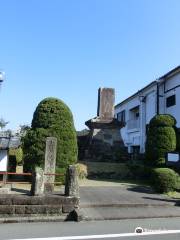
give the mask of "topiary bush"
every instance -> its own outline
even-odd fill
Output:
[[[169,114],[159,114],[155,116],[151,119],[150,124],[151,127],[170,127],[175,126],[177,122],[175,118]]]
[[[152,184],[155,190],[160,193],[165,193],[176,190],[178,187],[179,189],[179,176],[174,170],[167,168],[156,168],[152,170],[151,181]]]
[[[76,133],[74,125],[72,113],[65,103],[58,99],[54,98],[46,98],[39,103],[34,113],[31,128],[27,132],[23,140],[24,162],[24,171],[32,170],[36,166],[44,167],[45,152],[46,138],[52,136],[57,138],[57,155],[56,164],[57,168],[66,168],[70,164],[76,163],[77,159],[77,142]]]
[[[149,127],[147,134],[145,157],[145,161],[148,165],[159,166],[164,165],[165,163],[165,157],[167,153],[176,150],[176,133],[174,128],[176,123],[176,122],[175,118],[170,115],[164,114],[166,115],[158,115],[152,118],[150,122]]]
[[[176,134],[176,139],[177,143],[176,147],[176,151],[180,153],[180,128],[175,128]]]

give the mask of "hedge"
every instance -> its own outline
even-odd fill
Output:
[[[160,193],[165,193],[167,192],[177,190],[175,189],[179,188],[179,176],[174,170],[167,168],[157,168],[152,170],[151,181],[152,184],[155,190]]]

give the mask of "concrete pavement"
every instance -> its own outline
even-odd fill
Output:
[[[161,194],[155,194],[150,187],[130,184],[120,184],[117,186],[88,186],[88,187],[81,185],[80,190],[80,205],[81,209],[80,214],[84,220],[104,220],[127,219],[141,218],[174,217],[180,217],[180,207],[176,206],[180,201],[173,199]]]
[[[161,194],[155,194],[150,187],[134,184],[125,183],[110,181],[87,180],[80,181],[80,205],[81,209],[78,213],[79,219],[90,220],[110,220],[123,219],[146,218],[171,217],[180,217],[180,207],[178,207],[180,199],[173,199]],[[26,193],[30,189],[22,189],[22,186],[16,186],[14,189],[14,193]],[[49,221],[55,221],[54,217],[53,219],[49,219]],[[59,186],[55,189],[59,192]],[[48,219],[44,218],[43,221],[48,221]],[[40,219],[35,219],[35,221],[40,221]],[[61,188],[61,192],[63,193],[63,188]],[[27,221],[26,218],[22,221]],[[57,219],[55,220],[60,221],[61,219]],[[14,220],[12,218],[12,223]]]

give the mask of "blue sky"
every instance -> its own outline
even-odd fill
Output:
[[[1,33],[0,44],[0,68],[6,72],[6,79],[1,87],[0,96],[0,116],[9,122],[8,128],[15,129],[21,124],[31,124],[33,113],[37,105],[43,98],[51,96],[62,99],[72,110],[74,117],[76,129],[80,130],[84,128],[84,121],[96,116],[97,100],[97,91],[99,87],[113,87],[116,91],[116,104],[147,84],[180,64],[180,0],[170,0],[55,0],[33,0],[29,1],[19,0],[0,0],[1,12],[0,29]]]

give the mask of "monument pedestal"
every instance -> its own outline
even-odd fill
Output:
[[[86,158],[88,158],[92,161],[112,161],[116,162],[119,161],[120,153],[125,152],[125,148],[120,133],[120,129],[124,126],[122,122],[118,121],[118,119],[114,118],[114,106],[115,94],[114,89],[108,88],[100,88],[98,98],[98,106],[97,117],[89,120],[85,123],[90,130],[88,147],[86,151]]]
[[[89,128],[90,129],[89,140],[89,145],[87,155],[88,153],[88,158],[90,158],[94,161],[118,161],[118,153],[120,149],[120,148],[125,147],[124,146],[120,133],[121,123],[116,119],[115,118],[111,119],[101,119],[97,117],[86,122],[86,124]]]

